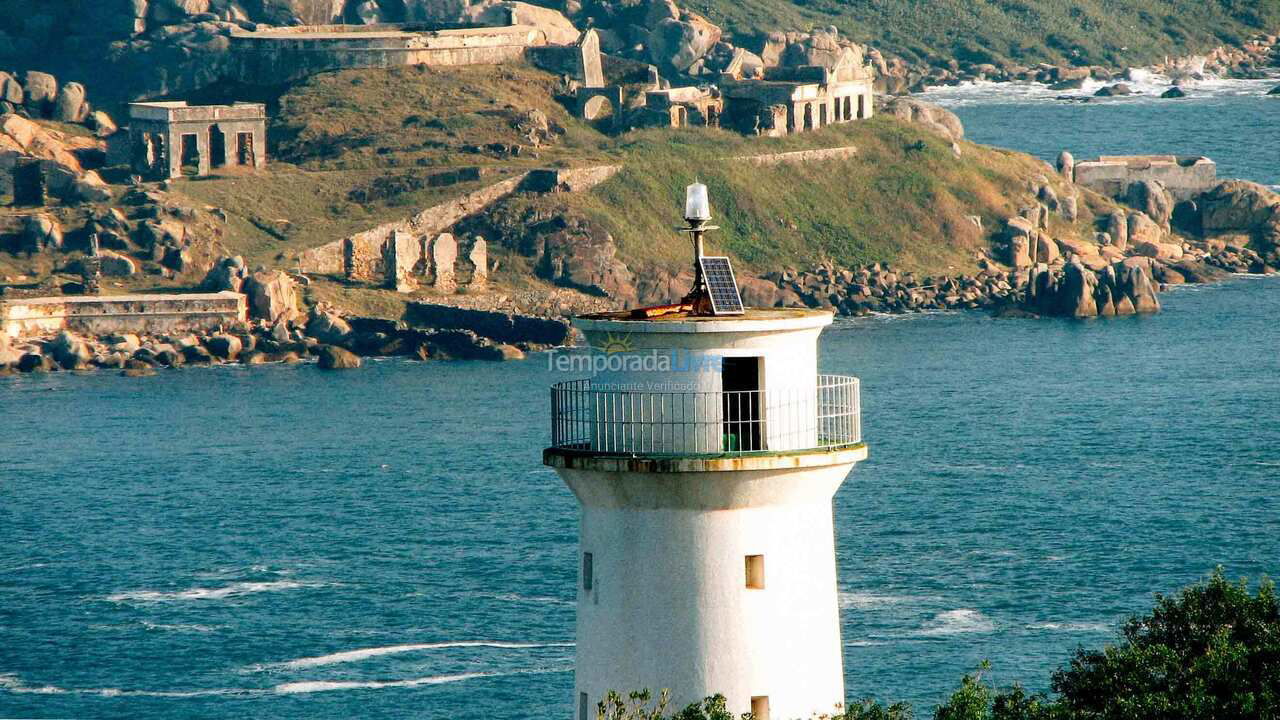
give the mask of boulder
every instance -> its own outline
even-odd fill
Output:
[[[63,231],[57,220],[46,214],[40,213],[27,217],[23,224],[23,229],[19,239],[21,249],[27,252],[36,252],[46,249],[61,249],[63,245]]]
[[[105,276],[120,277],[130,277],[137,273],[137,267],[132,259],[124,255],[108,250],[100,250],[99,255],[101,273]]]
[[[1128,243],[1134,247],[1145,242],[1159,243],[1163,241],[1163,233],[1160,227],[1143,212],[1133,212],[1128,215],[1127,226]]]
[[[1134,92],[1128,84],[1121,83],[1102,87],[1093,94],[1098,97],[1103,97],[1126,96],[1130,95]]]
[[[1098,280],[1095,274],[1075,261],[1066,265],[1062,286],[1059,293],[1059,306],[1062,314],[1072,317],[1093,317],[1098,315],[1096,296]]]
[[[295,283],[287,273],[278,270],[254,272],[243,284],[243,290],[248,297],[250,316],[273,323],[292,320],[298,313],[298,300]]]
[[[248,273],[243,258],[239,256],[222,257],[207,273],[201,284],[201,289],[210,292],[232,291],[240,292]]]
[[[1205,233],[1212,234],[1229,232],[1244,233],[1254,233],[1260,231],[1274,218],[1280,215],[1280,196],[1260,184],[1238,180],[1229,180],[1219,184],[1199,197],[1197,203],[1201,211],[1201,224]]]
[[[1144,241],[1134,245],[1134,251],[1139,255],[1163,261],[1169,262],[1180,260],[1183,255],[1182,246],[1172,243]]]
[[[667,19],[662,21],[655,26],[650,34],[648,48],[651,60],[663,70],[683,73],[712,49],[721,38],[721,29],[717,26],[696,13],[686,12],[681,20]]]
[[[1030,244],[1027,235],[1020,235],[1009,239],[1007,263],[1016,268],[1024,268],[1032,265],[1032,259],[1030,255]]]
[[[1037,231],[1033,237],[1036,244],[1036,254],[1035,261],[1039,263],[1052,264],[1060,258],[1060,253],[1058,245],[1045,233]]]
[[[896,97],[887,101],[881,109],[881,113],[887,113],[907,122],[913,123],[952,142],[958,142],[964,138],[963,124],[955,114],[939,106],[909,97]]]
[[[86,121],[87,126],[92,129],[97,137],[105,138],[114,134],[118,131],[118,127],[112,119],[109,114],[104,111],[93,111],[88,117]]]
[[[52,109],[58,94],[58,85],[56,79],[51,74],[35,71],[27,71],[23,77],[23,88],[25,95],[24,105],[38,115],[47,116]]]
[[[1180,87],[1174,85],[1159,96],[1163,99],[1172,99],[1183,98],[1187,96],[1187,93]]]
[[[20,82],[10,74],[0,71],[0,102],[6,102],[16,107],[24,104],[25,92]]]
[[[518,24],[534,27],[544,35],[548,44],[557,45],[571,45],[579,40],[580,32],[566,16],[556,9],[515,1],[493,4],[480,3],[470,6],[467,11],[471,22],[483,25],[507,25],[512,17]]]
[[[205,346],[212,355],[222,360],[234,362],[243,348],[243,343],[239,338],[233,335],[224,333],[214,335],[207,339]]]
[[[1161,182],[1150,180],[1143,180],[1129,184],[1126,190],[1125,202],[1135,209],[1144,213],[1163,229],[1167,232],[1170,228],[1169,223],[1172,215],[1174,204],[1173,198]]]
[[[85,341],[69,331],[63,330],[46,347],[46,351],[62,368],[70,370],[83,368],[88,366],[93,357],[93,353]]]
[[[628,302],[635,300],[637,296],[633,273],[617,256],[617,247],[610,233],[591,222],[581,222],[544,236],[542,256],[537,269],[539,275],[560,285],[580,289],[590,293]]]
[[[331,345],[344,343],[352,336],[352,330],[349,324],[335,312],[315,306],[308,317],[306,328],[306,334],[322,343]]]
[[[1119,288],[1130,302],[1134,311],[1138,313],[1153,313],[1160,311],[1160,304],[1156,295],[1156,289],[1149,273],[1145,268],[1134,265],[1125,265],[1118,282]],[[1117,304],[1117,314],[1121,309]]]
[[[55,369],[55,365],[51,359],[39,353],[33,352],[27,352],[20,357],[16,365],[17,369],[21,372],[25,373],[46,372]]]
[[[72,123],[81,123],[87,117],[89,108],[86,102],[86,92],[84,86],[75,82],[70,82],[62,86],[58,92],[53,108],[52,115],[53,119],[63,122]]]
[[[1078,218],[1078,198],[1074,195],[1069,195],[1062,198],[1060,202],[1060,211],[1064,220],[1075,223]]]
[[[321,345],[317,351],[318,365],[321,369],[332,370],[353,369],[361,367],[361,359],[353,353],[340,347],[332,345]]]
[[[1111,238],[1111,245],[1122,251],[1128,248],[1128,222],[1125,214],[1119,211],[1114,211],[1107,217],[1106,224],[1106,232]]]
[[[1063,177],[1069,181],[1074,181],[1074,156],[1069,152],[1064,150],[1059,153],[1056,162],[1056,167],[1058,171]]]
[[[1036,225],[1033,220],[1020,216],[1014,216],[1006,219],[1006,235],[1010,238],[1020,236],[1028,237],[1036,230]]]
[[[90,170],[72,181],[70,192],[63,195],[72,199],[90,203],[109,202],[112,198],[111,189],[96,171]]]

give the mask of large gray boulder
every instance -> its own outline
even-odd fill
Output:
[[[1063,315],[1071,317],[1093,317],[1098,315],[1096,296],[1098,283],[1096,275],[1077,262],[1067,263],[1059,297],[1060,309]]]
[[[63,245],[63,231],[57,220],[46,214],[41,213],[26,217],[20,239],[20,247],[27,252],[36,252],[46,249],[61,249]]]
[[[279,321],[289,321],[297,315],[298,299],[294,281],[282,270],[254,272],[244,283],[243,290],[249,298],[249,310],[252,317],[275,323]]]
[[[351,326],[335,312],[316,306],[310,313],[306,327],[306,334],[322,343],[332,345],[345,343],[351,336],[352,332]]]
[[[719,42],[722,33],[719,27],[697,14],[685,12],[680,20],[666,19],[658,23],[650,33],[648,47],[651,60],[665,71],[681,73],[689,69],[695,62],[703,57]]]
[[[891,99],[882,107],[881,112],[890,114],[902,120],[915,124],[952,142],[958,142],[964,138],[963,124],[955,114],[939,106],[910,97],[896,97]]]
[[[84,86],[75,82],[65,83],[58,92],[53,108],[52,117],[56,120],[69,123],[82,123],[88,114],[89,107],[86,101],[86,92]]]
[[[235,362],[243,347],[242,341],[238,337],[224,333],[210,336],[205,343],[207,350],[216,358],[230,362]]]
[[[64,369],[78,369],[88,366],[93,357],[93,352],[85,341],[69,331],[63,330],[46,347],[46,352]]]
[[[0,101],[7,102],[15,106],[22,105],[25,97],[25,92],[21,84],[18,79],[7,73],[0,71]]]
[[[318,360],[318,366],[322,369],[330,370],[355,369],[361,367],[361,359],[353,353],[340,347],[329,345],[322,345],[317,352]]]
[[[223,257],[207,273],[201,285],[202,290],[213,292],[229,291],[240,292],[248,273],[243,258],[239,256]]]
[[[1126,193],[1126,202],[1132,207],[1144,213],[1165,231],[1169,231],[1174,204],[1173,198],[1161,182],[1150,180],[1143,180],[1129,184]]]
[[[58,85],[55,77],[47,73],[35,71],[27,71],[23,77],[23,88],[25,95],[24,103],[27,108],[42,116],[47,116],[52,109],[53,104],[57,97]]]

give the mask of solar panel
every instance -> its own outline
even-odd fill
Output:
[[[714,315],[744,315],[744,308],[729,258],[725,257],[700,257],[699,262],[709,294]]]

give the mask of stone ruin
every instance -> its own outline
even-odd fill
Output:
[[[381,267],[374,267],[367,259],[363,261],[354,242],[344,242],[344,272],[349,281],[376,277],[381,273],[384,287],[404,293],[412,292],[421,286],[428,286],[442,293],[454,293],[460,285],[479,289],[487,284],[489,268],[486,240],[477,236],[466,251],[466,262],[459,268],[459,244],[452,234],[444,233],[416,238],[409,233],[397,230],[382,244]]]
[[[131,164],[134,170],[148,179],[167,179],[181,177],[186,167],[196,176],[208,175],[214,168],[230,166],[264,167],[266,160],[266,105],[254,103],[237,103],[230,105],[191,106],[183,101],[130,103],[130,125],[129,129]]]

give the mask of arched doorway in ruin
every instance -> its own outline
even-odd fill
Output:
[[[210,167],[221,167],[225,165],[226,157],[226,137],[224,133],[218,125],[211,125],[209,128],[209,145]]]

